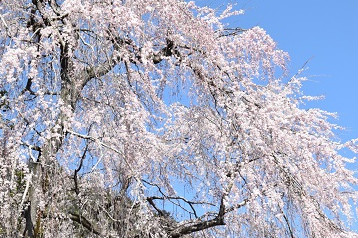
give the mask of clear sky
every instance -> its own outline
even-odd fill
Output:
[[[290,76],[294,75],[304,64],[308,59],[307,70],[302,74],[310,79],[303,86],[304,93],[311,95],[321,95],[326,96],[324,100],[308,105],[314,107],[319,107],[325,110],[338,113],[339,119],[333,121],[347,129],[338,135],[344,140],[358,137],[358,49],[358,0],[335,1],[331,0],[307,0],[293,1],[271,0],[227,0],[223,1],[213,0],[198,0],[199,5],[209,5],[213,7],[221,6],[227,3],[234,3],[236,9],[244,9],[246,14],[230,19],[230,24],[236,27],[249,28],[255,26],[259,26],[265,29],[270,36],[277,42],[280,49],[287,51],[290,55],[291,60],[289,64]]]
[[[290,67],[290,74],[294,75],[308,59],[308,70],[303,74],[310,79],[304,85],[303,89],[305,93],[315,95],[324,95],[326,99],[311,105],[332,112],[337,112],[339,117],[337,123],[348,129],[339,135],[344,141],[351,138],[358,138],[358,77],[357,73],[358,67],[358,0],[337,1],[329,0],[310,0],[290,1],[268,0],[252,0],[250,1],[237,1],[237,7],[245,9],[246,14],[237,18],[232,24],[249,28],[254,25],[262,26],[274,40],[278,42],[279,47],[289,53],[291,58]]]
[[[305,94],[326,96],[324,100],[307,105],[321,108],[327,111],[338,113],[339,119],[331,121],[345,127],[346,131],[336,133],[344,141],[358,137],[358,34],[358,0],[335,1],[331,0],[306,0],[294,1],[272,0],[225,0],[221,1],[215,0],[197,0],[197,4],[217,7],[226,3],[236,3],[236,9],[244,9],[246,14],[230,19],[231,26],[236,27],[249,28],[255,26],[259,26],[265,29],[270,36],[278,43],[279,48],[288,52],[291,59],[289,66],[291,76],[295,74],[308,59],[307,70],[302,74],[310,79],[305,82],[303,89]],[[352,228],[358,232],[358,224],[354,224]],[[358,171],[358,162],[351,167]]]

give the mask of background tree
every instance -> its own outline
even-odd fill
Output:
[[[311,99],[300,94],[300,86],[303,79],[295,76],[285,81],[287,54],[277,48],[275,43],[259,26],[251,29],[230,28],[221,22],[224,18],[239,14],[228,7],[222,11],[196,6],[194,2],[158,0],[99,1],[3,0],[0,4],[1,19],[0,36],[0,104],[1,108],[0,127],[2,149],[0,156],[0,234],[12,237],[198,237],[357,237],[346,229],[343,221],[353,215],[352,206],[356,206],[357,194],[354,188],[358,181],[354,173],[346,168],[346,163],[355,161],[338,154],[340,149],[348,148],[356,151],[355,141],[340,143],[333,133],[338,127],[326,121],[331,114],[318,109],[301,109],[302,100]]]

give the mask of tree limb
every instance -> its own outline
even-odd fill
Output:
[[[68,214],[71,216],[69,216],[71,220],[76,222],[80,224],[88,230],[97,235],[100,235],[101,237],[101,232],[90,223],[92,222],[89,221],[84,217],[78,214],[71,212]]]

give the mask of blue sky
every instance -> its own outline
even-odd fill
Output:
[[[289,65],[290,75],[294,75],[308,59],[307,69],[304,73],[309,79],[304,85],[303,89],[304,93],[312,95],[324,95],[325,99],[308,106],[319,107],[325,110],[338,113],[339,119],[333,122],[345,127],[346,131],[338,133],[342,140],[347,140],[353,138],[358,138],[358,76],[356,72],[358,68],[358,0],[335,1],[331,0],[326,1],[322,0],[311,1],[307,0],[294,1],[264,0],[252,0],[250,1],[236,1],[238,8],[246,9],[245,15],[237,17],[231,24],[246,28],[258,25],[265,29],[277,43],[279,47],[290,54],[291,60]]]
[[[358,68],[358,0],[337,1],[329,0],[317,0],[311,1],[307,0],[293,1],[269,0],[197,0],[198,5],[208,5],[212,7],[222,9],[225,4],[229,3],[236,4],[235,9],[245,9],[245,14],[228,19],[231,27],[249,28],[255,26],[259,26],[265,29],[270,36],[277,42],[280,49],[287,51],[290,55],[289,70],[290,76],[294,75],[308,60],[307,69],[302,75],[310,79],[304,83],[302,90],[306,95],[317,96],[325,96],[324,100],[307,104],[308,107],[318,107],[330,112],[336,112],[339,119],[330,121],[347,129],[336,133],[343,142],[358,137],[358,76],[356,72]]]
[[[358,0],[337,1],[329,0],[316,0],[312,1],[306,0],[295,1],[265,0],[195,0],[198,5],[205,5],[220,9],[225,5],[229,3],[235,4],[235,9],[244,9],[246,14],[230,18],[229,23],[233,27],[249,28],[255,26],[259,26],[265,29],[270,36],[277,42],[280,49],[287,51],[290,55],[291,60],[289,64],[290,75],[293,75],[309,60],[303,75],[309,78],[302,89],[305,94],[315,96],[323,95],[326,99],[307,105],[311,107],[318,107],[327,111],[338,113],[339,119],[331,121],[345,127],[345,131],[338,134],[343,141],[358,137],[358,92],[358,75],[356,71],[358,67]]]
[[[329,0],[302,0],[298,1],[266,0],[225,0],[221,1],[215,0],[197,0],[198,5],[208,5],[214,7],[222,6],[227,3],[236,3],[236,9],[244,9],[246,14],[229,19],[232,27],[249,28],[255,26],[259,26],[265,29],[270,36],[277,42],[280,49],[287,51],[290,55],[291,60],[289,64],[290,76],[294,75],[304,64],[308,59],[307,70],[302,74],[310,79],[303,85],[303,93],[310,95],[323,95],[326,99],[308,104],[309,107],[318,107],[327,111],[338,113],[339,119],[331,121],[347,129],[336,133],[344,141],[358,137],[358,76],[357,72],[358,68],[358,0],[337,1]],[[358,232],[358,224],[354,224],[352,228]],[[358,162],[352,168],[358,171]]]
[[[305,94],[326,96],[324,100],[308,105],[314,107],[318,107],[328,111],[338,113],[339,119],[333,122],[345,127],[346,131],[339,133],[343,141],[353,138],[358,138],[358,95],[357,91],[358,87],[358,51],[358,0],[330,1],[318,0],[311,1],[307,0],[293,1],[269,0],[228,0],[224,1],[210,0],[197,0],[198,5],[208,5],[214,7],[220,7],[227,3],[234,3],[236,9],[244,9],[246,14],[229,19],[231,26],[236,27],[249,28],[255,26],[259,26],[265,29],[270,36],[278,43],[279,48],[288,52],[291,58],[289,65],[290,75],[294,75],[304,64],[308,60],[307,69],[304,73],[309,79],[304,85],[303,90]]]

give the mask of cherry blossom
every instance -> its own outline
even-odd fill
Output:
[[[289,54],[279,49],[275,41],[260,27],[245,29],[224,24],[223,20],[229,17],[245,17],[242,11],[235,11],[231,5],[220,10],[197,6],[194,1],[142,0],[61,1],[51,0],[3,0],[0,4],[0,144],[0,234],[7,237],[275,237],[357,237],[357,233],[349,232],[349,223],[354,221],[358,199],[356,190],[358,182],[356,174],[346,166],[355,163],[355,158],[343,156],[342,150],[358,151],[357,140],[341,142],[335,133],[340,127],[329,122],[336,115],[317,108],[305,109],[305,101],[318,99],[301,93],[301,85],[306,79],[297,75],[290,77],[287,68]]]

